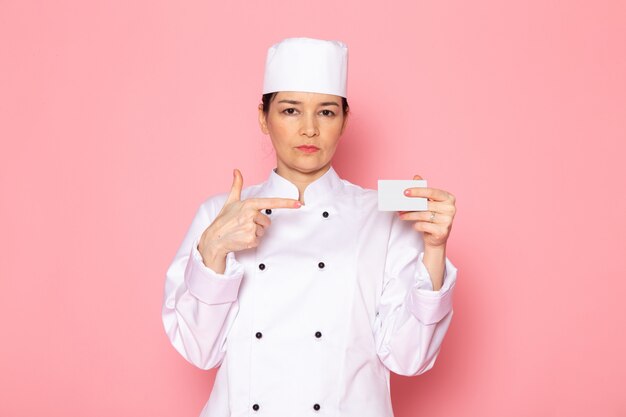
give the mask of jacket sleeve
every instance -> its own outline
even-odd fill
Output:
[[[243,265],[237,261],[233,252],[227,254],[225,273],[220,274],[205,266],[200,253],[197,248],[200,237],[216,216],[216,211],[211,199],[200,206],[166,274],[162,313],[162,319],[167,336],[177,351],[189,362],[202,369],[211,369],[221,364],[226,352],[225,344],[228,333],[238,312],[238,292],[244,273]]]
[[[457,268],[446,258],[443,284],[440,290],[434,291],[429,273],[423,262],[424,251],[423,234],[412,227],[413,222],[400,220],[398,216],[393,218],[384,270],[383,286],[378,305],[374,326],[374,334],[378,356],[386,367],[395,373],[406,376],[414,376],[425,372],[432,368],[453,315],[452,298],[457,275]]]

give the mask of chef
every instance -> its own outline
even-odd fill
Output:
[[[453,315],[452,297],[458,269],[447,259],[445,249],[455,211],[454,195],[437,188],[408,188],[405,195],[428,198],[428,211],[393,212],[377,210],[377,191],[360,187],[340,177],[331,163],[349,114],[346,91],[348,47],[343,42],[306,38],[288,38],[268,48],[262,102],[259,106],[259,128],[270,137],[276,153],[276,165],[263,183],[244,187],[242,173],[236,168],[230,191],[211,196],[200,205],[166,275],[162,315],[165,331],[175,349],[189,362],[202,369],[218,368],[211,394],[200,416],[204,417],[232,417],[255,416],[280,417],[324,416],[345,417],[393,417],[389,371],[406,376],[420,375],[433,367]]]

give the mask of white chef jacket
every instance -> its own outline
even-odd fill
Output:
[[[332,168],[306,187],[303,207],[265,210],[272,222],[256,248],[227,253],[225,273],[220,274],[205,266],[197,247],[201,235],[218,214],[229,193],[216,194],[202,203],[166,275],[162,317],[166,332],[175,349],[189,362],[202,369],[219,367],[211,394],[200,417],[231,417],[254,416],[281,417],[323,416],[344,417],[392,417],[389,371],[408,376],[417,375],[432,368],[453,315],[452,296],[457,274],[457,268],[446,258],[443,288],[434,292],[428,271],[423,263],[423,235],[411,227],[415,222],[400,220],[396,212],[377,211],[377,190],[362,188],[343,179]],[[264,197],[299,198],[298,187],[272,169],[266,182],[242,188],[241,198]]]

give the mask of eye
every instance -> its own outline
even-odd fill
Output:
[[[281,112],[289,115],[292,115],[296,113],[298,111],[294,108],[288,108],[284,110]]]
[[[333,116],[336,114],[332,111],[327,109],[325,109],[321,111],[324,116]]]

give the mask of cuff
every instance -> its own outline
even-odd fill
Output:
[[[218,304],[232,302],[237,299],[239,289],[244,273],[244,268],[242,264],[236,260],[234,252],[229,252],[226,257],[226,265],[224,273],[220,274],[203,264],[202,256],[197,248],[199,242],[198,238],[193,244],[185,273],[185,281],[190,293],[203,302],[207,304]]]
[[[453,298],[453,292],[457,276],[457,268],[451,263],[447,257],[445,261],[445,272],[442,286],[438,291],[434,291],[430,275],[423,261],[424,252],[421,252],[418,258],[418,263],[416,273],[416,284],[410,289],[408,300],[409,308],[416,318],[424,324],[434,324],[438,322],[452,310]]]

